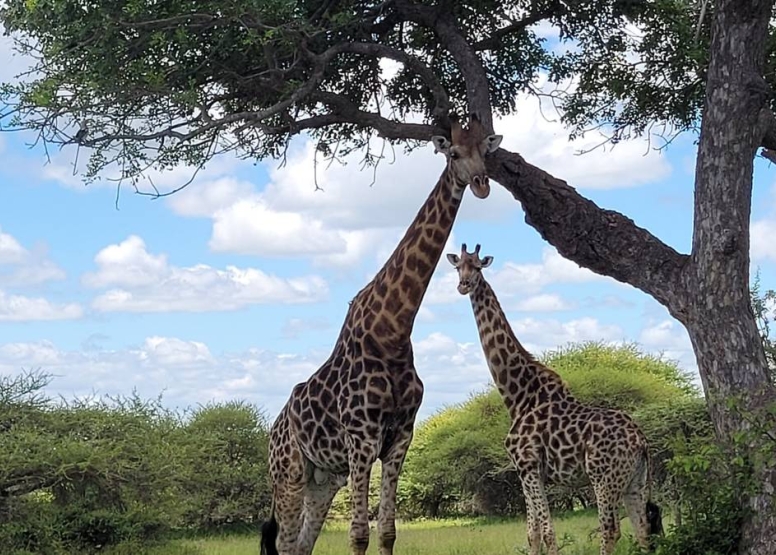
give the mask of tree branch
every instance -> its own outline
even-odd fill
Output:
[[[489,93],[489,85],[487,73],[479,57],[456,24],[453,14],[447,9],[415,4],[410,0],[396,0],[394,5],[399,13],[408,20],[428,28],[435,32],[441,43],[454,59],[463,76],[465,82],[469,111],[477,114],[487,132],[493,132],[492,109]]]
[[[496,30],[488,37],[478,42],[471,45],[473,50],[479,52],[479,51],[496,49],[500,47],[502,38],[510,34],[523,32],[526,28],[558,13],[554,10],[547,10],[540,12],[526,16],[526,17],[507,26]]]
[[[370,56],[386,58],[400,62],[413,71],[426,83],[435,100],[435,105],[431,113],[435,120],[448,114],[451,105],[446,91],[433,71],[424,63],[420,59],[405,52],[383,44],[360,42],[343,44],[343,52],[351,52]]]
[[[304,129],[313,128],[312,125],[326,120],[322,118],[337,118],[338,123],[349,123],[364,127],[373,127],[379,135],[387,139],[400,139],[423,141],[429,141],[433,134],[442,134],[446,132],[443,128],[426,124],[404,123],[386,118],[377,113],[362,111],[358,105],[341,95],[327,92],[318,92],[312,96],[332,109],[332,113],[327,116],[319,116],[300,121],[293,125],[305,125]]]
[[[601,275],[606,275],[644,291],[666,307],[673,316],[680,320],[685,310],[682,275],[689,258],[673,249],[623,215],[617,212],[603,209],[579,194],[565,182],[526,162],[522,156],[500,149],[487,159],[489,177],[501,183],[522,205],[526,223],[535,228],[545,240],[554,246],[562,256]]]

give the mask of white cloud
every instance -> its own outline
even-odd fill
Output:
[[[0,321],[12,321],[16,322],[77,319],[83,317],[83,310],[81,306],[75,303],[65,304],[55,304],[42,297],[30,297],[18,295],[10,295],[0,290]]]
[[[510,319],[511,325],[518,339],[526,345],[533,345],[534,354],[572,342],[598,341],[611,342],[622,340],[625,336],[624,332],[619,326],[611,324],[603,324],[593,317],[585,317],[568,321],[562,321],[551,319],[538,320],[534,318]]]
[[[776,220],[763,219],[753,222],[750,229],[751,242],[750,247],[751,257],[756,260],[767,260],[776,261],[776,240],[773,238],[776,237]]]
[[[692,345],[686,329],[674,319],[665,319],[651,322],[640,332],[639,342],[649,350],[661,353],[669,359],[678,361],[682,367],[697,375],[697,363]]]
[[[19,263],[27,256],[27,252],[14,237],[0,230],[0,264],[8,264]]]
[[[34,61],[31,57],[22,55],[15,51],[13,47],[13,37],[6,35],[6,28],[0,23],[0,59],[4,60],[0,68],[0,83],[17,82],[17,76],[30,68]]]
[[[281,334],[284,338],[291,339],[296,339],[306,332],[311,331],[315,331],[328,330],[332,328],[332,324],[327,318],[316,318],[305,319],[297,318],[292,318],[286,321],[281,329]]]
[[[160,274],[166,273],[168,267],[166,256],[162,255],[152,255],[147,252],[144,240],[136,235],[131,235],[121,243],[110,245],[101,250],[95,257],[95,262],[99,268],[98,272],[85,274],[82,278],[83,284],[89,287],[98,288],[109,286],[138,287],[154,284],[158,281]]]
[[[564,258],[552,247],[545,247],[542,252],[542,262],[537,264],[518,264],[511,262],[506,262],[500,270],[494,274],[490,280],[498,294],[537,293],[544,287],[551,284],[559,284],[582,283],[600,280],[614,281],[580,266],[574,262]]]
[[[491,285],[502,304],[512,307],[515,303],[511,301],[518,295],[538,295],[545,286],[557,284],[585,283],[603,280],[616,284],[613,279],[602,276],[584,268],[571,261],[564,258],[552,247],[545,247],[542,252],[542,261],[538,263],[522,263],[506,262],[497,270],[486,270],[486,278]],[[430,305],[460,302],[461,296],[457,290],[458,274],[443,257],[423,302]],[[522,299],[516,302],[520,310],[551,310],[549,303],[554,303],[554,310],[564,310],[570,306],[552,295],[542,295],[532,300]],[[454,248],[451,252],[458,252],[460,247]]]
[[[575,306],[556,294],[538,294],[518,301],[515,305],[515,310],[527,312],[549,312],[569,310]]]
[[[213,354],[204,342],[159,336],[147,338],[139,345],[113,350],[98,347],[87,351],[65,350],[48,341],[0,344],[0,373],[14,374],[23,368],[40,368],[56,377],[48,390],[52,394],[61,394],[67,397],[97,395],[129,395],[134,388],[144,398],[154,397],[162,393],[165,404],[180,407],[191,406],[209,401],[241,398],[265,407],[272,415],[277,414],[295,384],[308,378],[325,359],[325,355],[298,356],[253,349],[233,354]]]
[[[293,278],[283,278],[268,274],[258,269],[229,266],[222,270],[203,264],[187,267],[171,266],[165,256],[148,253],[143,239],[131,235],[124,242],[106,247],[95,256],[97,271],[82,276],[83,285],[94,288],[112,288],[94,299],[91,307],[101,312],[127,311],[132,312],[147,312],[235,310],[252,304],[275,303],[304,303],[320,301],[328,295],[328,284],[320,277],[315,275]]]
[[[65,278],[64,271],[47,258],[46,250],[42,246],[29,250],[20,244],[16,238],[0,229],[0,286],[10,287],[21,286],[32,286],[55,280],[61,280]]]

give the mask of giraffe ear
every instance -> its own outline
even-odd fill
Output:
[[[489,136],[484,139],[486,148],[486,152],[489,153],[495,152],[499,147],[503,139],[503,135],[494,134]]]
[[[431,140],[434,145],[435,149],[435,153],[440,152],[447,154],[451,145],[450,141],[445,137],[440,135],[432,136]]]
[[[486,268],[490,266],[492,264],[493,260],[493,256],[485,256],[481,261],[481,268]]]
[[[457,267],[458,263],[460,262],[460,258],[458,255],[450,253],[446,255],[447,259],[453,266]]]

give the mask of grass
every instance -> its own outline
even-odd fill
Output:
[[[526,552],[526,530],[524,520],[504,521],[470,520],[447,520],[404,523],[399,526],[395,552],[399,555],[520,555]],[[258,535],[252,536],[234,536],[179,540],[148,555],[256,555],[258,551]],[[565,517],[556,517],[554,522],[559,544],[564,546],[560,552],[564,555],[598,555],[600,536],[589,536],[597,526],[597,517],[593,511]],[[347,523],[334,523],[326,526],[316,545],[314,555],[343,555],[349,553]],[[630,523],[626,518],[622,523],[622,538],[614,555],[621,555],[627,552],[629,537],[632,533]],[[376,533],[373,529],[369,553],[377,553]]]

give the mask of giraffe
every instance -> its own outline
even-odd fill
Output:
[[[463,243],[460,255],[447,253],[447,259],[457,270],[459,277],[458,292],[470,298],[483,351],[493,379],[511,417],[512,426],[505,440],[505,446],[520,476],[527,509],[528,542],[531,555],[538,555],[543,541],[550,555],[558,555],[558,549],[545,488],[551,485],[577,486],[592,482],[597,502],[601,535],[600,555],[611,555],[620,536],[618,509],[623,500],[640,545],[651,549],[651,536],[663,533],[659,507],[649,499],[651,482],[650,463],[646,438],[629,416],[620,411],[591,406],[576,400],[559,375],[533,358],[516,337],[493,290],[482,274],[482,269],[492,265],[493,256],[479,257],[480,245],[470,254]]]
[[[414,421],[423,397],[423,384],[416,373],[410,336],[419,307],[434,271],[440,259],[467,186],[482,200],[491,192],[483,157],[497,149],[503,136],[487,135],[477,116],[470,116],[466,129],[454,118],[451,127],[451,141],[442,136],[431,137],[436,151],[444,154],[447,162],[439,180],[386,263],[350,303],[340,334],[327,361],[305,382],[296,385],[270,430],[269,460],[273,493],[270,519],[262,526],[262,555],[310,555],[336,492],[350,479],[352,498],[351,508],[350,547],[352,555],[364,555],[369,543],[368,486],[372,464],[379,458],[382,462],[381,488],[378,521],[379,554],[392,555],[395,538],[395,500],[398,477],[413,436]]]

